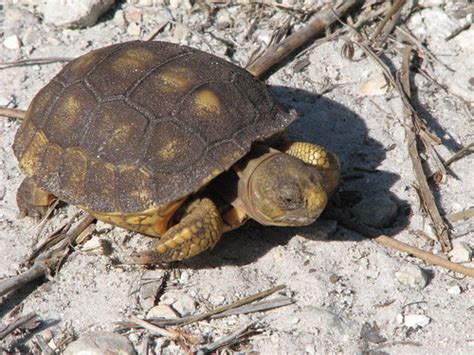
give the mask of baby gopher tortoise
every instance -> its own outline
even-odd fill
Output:
[[[30,106],[25,120],[16,136],[13,149],[26,176],[16,195],[21,214],[37,216],[56,198],[84,209],[100,220],[147,235],[159,238],[151,250],[134,254],[136,262],[145,264],[186,259],[213,247],[223,233],[240,226],[250,217],[263,225],[300,226],[312,224],[320,214],[339,181],[339,165],[337,157],[323,148],[308,143],[290,142],[281,136],[296,117],[295,112],[280,105],[271,97],[265,85],[257,80],[245,70],[217,57],[189,47],[169,43],[132,41],[95,50],[70,62],[36,96]]]

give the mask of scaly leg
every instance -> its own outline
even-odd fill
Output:
[[[45,214],[49,206],[56,197],[48,192],[43,190],[37,186],[33,179],[26,177],[23,181],[19,188],[17,192],[17,203],[20,213],[20,218],[28,216],[38,219],[42,218]]]
[[[202,198],[191,202],[184,212],[183,216],[180,222],[168,230],[153,246],[151,250],[137,253],[132,256],[138,264],[153,264],[161,262],[168,262],[186,259],[213,247],[221,237],[224,226],[219,212],[214,202],[208,198]]]
[[[322,147],[310,143],[302,142],[289,142],[285,141],[276,148],[305,162],[306,164],[314,166],[318,168],[322,175],[327,187],[328,196],[331,196],[338,186],[340,178],[340,164],[336,155]]]

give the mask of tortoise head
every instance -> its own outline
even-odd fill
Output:
[[[238,170],[239,178],[238,194],[245,206],[246,211],[249,216],[258,222],[265,225],[288,226],[302,226],[311,224],[317,219],[327,204],[328,194],[322,175],[317,168],[306,165],[303,161],[283,153],[270,149],[270,151],[248,161]]]

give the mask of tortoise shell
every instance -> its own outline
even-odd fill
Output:
[[[215,56],[189,47],[163,42],[134,41],[101,48],[84,55],[67,64],[36,96],[30,105],[25,121],[17,133],[13,148],[23,170],[42,188],[64,201],[96,212],[134,213],[156,207],[166,206],[197,191],[248,153],[253,142],[264,140],[284,130],[295,118],[295,113],[278,105],[268,92],[266,86],[243,69]]]

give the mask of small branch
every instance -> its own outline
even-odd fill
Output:
[[[469,29],[471,26],[471,22],[469,21],[457,29],[455,30],[449,35],[445,38],[445,41],[448,41],[452,39],[465,30]]]
[[[24,272],[4,280],[0,281],[0,297],[12,291],[20,288],[32,281],[38,278],[46,276],[50,273],[50,270],[56,270],[59,266],[61,262],[67,254],[67,248],[75,243],[76,238],[94,221],[94,218],[88,213],[78,225],[69,232],[65,234],[61,242],[59,242],[55,248],[50,250],[46,250],[37,256],[31,268]]]
[[[2,329],[0,329],[0,340],[4,339],[5,337],[16,329],[20,327],[34,319],[36,317],[37,317],[36,313],[30,313],[26,315],[18,318],[11,323],[9,325]]]
[[[372,239],[378,243],[385,246],[414,256],[430,264],[440,266],[447,269],[467,276],[474,277],[474,269],[466,267],[460,264],[457,264],[428,252],[422,250],[418,248],[414,247],[390,237],[382,234],[375,229],[358,223],[343,215],[342,213],[335,210],[332,210],[328,212],[329,217],[334,219],[341,225],[346,228],[357,232],[364,236],[364,237]]]
[[[48,267],[43,263],[35,263],[31,268],[24,272],[18,275],[13,276],[7,279],[0,281],[0,297],[14,290],[19,289],[34,280],[38,278],[43,277],[47,275],[49,271]]]
[[[453,163],[454,162],[471,153],[474,151],[474,143],[470,143],[470,144],[461,149],[457,152],[444,163],[444,164],[446,167]]]
[[[305,27],[289,36],[284,40],[270,47],[262,56],[252,63],[246,68],[251,74],[258,78],[262,77],[265,74],[275,65],[279,63],[297,49],[323,32],[341,17],[353,6],[359,2],[356,0],[350,0],[344,2],[334,13],[334,9],[327,9],[315,15],[315,16]]]
[[[449,229],[440,214],[426,178],[418,152],[417,141],[417,137],[415,132],[416,126],[414,111],[404,107],[405,124],[405,129],[407,140],[407,144],[409,153],[420,190],[421,202],[425,210],[431,219],[439,242],[441,243],[443,251],[449,251],[452,247],[450,237]],[[401,89],[409,100],[410,98],[409,67],[411,52],[411,47],[405,47],[403,51],[403,60],[400,83]]]
[[[22,110],[18,109],[13,109],[4,107],[0,107],[0,116],[3,116],[8,118],[12,118],[20,120],[22,120],[25,118],[27,111]]]

